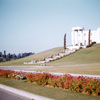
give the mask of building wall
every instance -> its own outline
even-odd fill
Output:
[[[84,31],[84,44],[85,46],[88,45],[88,39],[89,31]]]
[[[72,28],[72,34],[71,32],[72,36],[72,39],[71,37],[72,41],[72,45],[75,46],[75,45],[80,46],[87,46],[88,44],[89,31],[85,31],[84,28],[79,27],[76,27]],[[90,36],[90,42],[92,43],[93,42],[100,43],[100,28],[96,29],[98,30],[91,31]]]

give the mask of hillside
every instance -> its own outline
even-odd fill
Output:
[[[62,66],[70,64],[83,64],[87,63],[85,64],[92,63],[100,63],[100,43],[99,45],[95,45],[91,47],[83,49],[81,49],[75,53],[70,55],[63,58],[50,63],[49,65],[53,65]]]
[[[36,69],[36,68],[30,70],[42,71],[51,72],[57,72],[68,73],[81,74],[100,75],[100,45],[95,45],[89,48],[81,49],[75,53],[72,54],[61,59],[48,63],[47,65],[53,66],[55,67],[48,67]]]
[[[48,57],[52,55],[56,54],[63,51],[63,47],[56,47],[58,48],[54,48],[43,52],[38,53],[34,55],[33,55],[23,58],[16,60],[6,62],[0,63],[0,66],[15,65],[25,65],[23,63],[27,61],[36,60],[43,59],[44,57]]]
[[[63,58],[55,61],[53,61],[47,64],[47,65],[60,66],[65,66],[71,64],[81,64],[96,63],[100,63],[100,43],[99,45],[95,45],[91,47],[83,49],[78,50],[77,52]],[[23,65],[23,62],[34,60],[37,60],[42,59],[46,57],[48,57],[54,54],[56,54],[64,50],[63,49],[62,47],[56,47],[58,48],[54,48],[43,52],[38,53],[34,55],[29,56],[24,58],[12,61],[9,61],[4,63],[0,63],[0,66],[5,65],[5,66],[10,65]]]

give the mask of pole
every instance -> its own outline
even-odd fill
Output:
[[[66,49],[66,34],[65,32],[64,39],[64,49]]]

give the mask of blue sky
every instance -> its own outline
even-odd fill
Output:
[[[71,31],[72,27],[78,26],[85,27],[86,30],[90,29],[95,30],[96,30],[96,28],[100,27],[100,0],[0,0],[0,51],[4,52],[2,51],[6,50],[8,54],[9,53],[30,52],[38,52],[46,50],[51,48],[63,46],[63,37],[66,32],[67,36],[67,39],[66,44],[69,45],[71,44]]]

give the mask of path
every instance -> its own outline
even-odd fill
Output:
[[[59,67],[64,67],[62,66],[0,66],[0,69],[9,70],[24,70],[38,68],[46,68],[44,67],[48,68]],[[84,64],[67,64],[66,67],[75,66],[84,66],[91,65],[100,64],[100,63],[88,63]]]
[[[10,92],[3,89],[0,89],[0,100],[32,100],[24,97],[22,97],[16,94]]]
[[[0,100],[53,100],[55,99],[52,99],[38,95],[27,92],[19,89],[13,88],[12,87],[1,84],[0,85]],[[4,95],[4,93],[5,93],[5,94]],[[3,99],[1,99],[1,98],[2,98]],[[4,98],[5,98],[6,99],[4,99]],[[7,99],[7,98],[8,98],[9,99]]]

